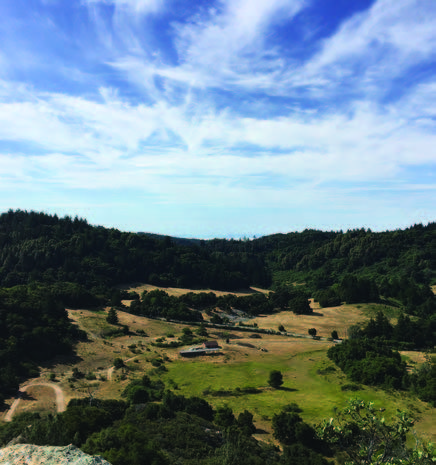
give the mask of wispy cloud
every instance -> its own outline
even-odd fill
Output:
[[[147,13],[155,13],[159,11],[163,6],[166,2],[163,0],[82,0],[89,4],[99,4],[112,5],[116,7],[116,8],[129,10],[134,13],[144,14]]]
[[[297,73],[295,83],[299,85],[310,84],[315,79],[320,79],[326,90],[339,89],[345,84],[355,88],[378,93],[384,93],[379,81],[385,83],[397,78],[405,69],[435,57],[436,43],[436,4],[431,1],[416,2],[415,0],[378,0],[370,9],[355,15],[343,23],[334,35],[324,39],[319,52],[309,59]],[[390,87],[383,84],[386,91]],[[291,75],[289,83],[293,83]]]
[[[288,211],[299,212],[302,224],[307,210],[320,214],[320,226],[327,224],[326,210],[333,209],[343,223],[348,210],[350,224],[376,217],[378,224],[383,224],[383,214],[371,212],[379,207],[387,218],[412,218],[425,210],[426,218],[436,213],[434,205],[436,126],[436,83],[434,79],[436,40],[436,4],[429,0],[377,0],[371,7],[341,20],[332,32],[320,39],[317,34],[307,35],[300,25],[317,12],[315,0],[221,0],[206,6],[181,2],[110,0],[88,0],[68,12],[77,16],[62,36],[61,18],[55,14],[62,2],[45,3],[47,24],[32,71],[12,63],[12,48],[6,47],[0,59],[6,71],[0,84],[0,190],[5,193],[19,186],[23,196],[30,192],[62,192],[64,197],[86,194],[104,198],[113,191],[135,203],[145,197],[158,216],[159,208],[193,206],[200,218],[206,206],[217,211],[248,208],[266,215],[268,207],[278,209],[281,222]],[[46,49],[48,36],[60,39],[60,46]],[[55,57],[53,68],[41,62],[41,56]],[[14,51],[30,52],[18,41]],[[20,35],[18,28],[10,34]]]
[[[114,65],[148,82],[154,74],[170,81],[165,84],[170,87],[172,80],[196,88],[239,86],[247,89],[270,87],[280,69],[285,64],[275,48],[267,44],[267,38],[272,26],[291,20],[308,2],[304,0],[272,0],[268,2],[261,0],[227,0],[219,4],[217,8],[211,8],[197,12],[188,23],[172,22],[172,33],[175,34],[174,43],[177,54],[176,64],[162,62],[160,53],[158,59],[144,61],[143,56],[128,55],[115,61]]]

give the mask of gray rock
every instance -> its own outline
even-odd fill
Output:
[[[19,444],[0,449],[0,464],[5,465],[112,465],[100,456],[89,456],[73,445],[63,447],[43,446],[39,446],[28,444]]]

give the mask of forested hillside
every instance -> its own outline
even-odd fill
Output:
[[[426,226],[419,224],[404,230],[376,233],[363,229],[353,230],[345,232],[325,232],[314,230],[306,230],[300,233],[276,234],[249,241],[215,240],[205,242],[204,247],[213,252],[230,253],[237,251],[255,255],[263,259],[267,271],[272,277],[272,288],[276,289],[296,282],[305,283],[310,292],[324,306],[337,305],[344,301],[350,303],[376,301],[381,297],[394,300],[406,308],[409,313],[424,316],[433,314],[435,310],[435,299],[429,285],[436,283],[436,223],[431,223]]]
[[[377,233],[362,229],[345,232],[327,232],[307,230],[300,233],[276,234],[252,240],[213,240],[189,241],[161,236],[120,232],[115,229],[91,226],[83,219],[67,217],[60,218],[42,213],[18,211],[11,211],[0,215],[0,285],[7,287],[37,281],[52,283],[61,281],[78,283],[87,287],[110,286],[133,280],[166,286],[210,288],[232,290],[253,285],[269,287],[273,276],[275,286],[291,281],[304,281],[314,290],[324,289],[340,281],[349,274],[374,280],[382,294],[407,299],[404,287],[428,286],[436,281],[436,224],[416,225],[405,230]]]
[[[208,248],[195,245],[178,245],[168,237],[157,238],[142,234],[124,233],[117,230],[91,226],[83,219],[66,217],[60,218],[42,213],[15,211],[10,211],[0,216],[0,285],[7,287],[37,281],[48,283],[63,282],[73,282],[84,286],[89,289],[94,288],[112,286],[123,282],[138,281],[167,286],[190,287],[211,287],[230,290],[246,287],[253,284],[267,287],[270,283],[269,274],[261,256],[240,249],[227,253],[212,253]]]
[[[386,301],[403,308],[406,313],[420,317],[420,321],[401,320],[402,325],[410,325],[396,338],[387,332],[383,337],[411,347],[430,347],[434,342],[436,299],[429,286],[436,282],[436,222],[425,226],[417,225],[402,231],[375,233],[363,229],[344,232],[327,232],[307,230],[300,233],[278,234],[251,240],[231,240],[189,241],[173,238],[131,233],[89,225],[85,219],[54,216],[36,212],[11,211],[0,215],[0,286],[4,288],[0,295],[0,359],[4,361],[0,374],[3,395],[17,388],[19,376],[28,376],[33,365],[50,353],[67,352],[78,335],[71,328],[63,310],[64,306],[79,307],[118,306],[121,302],[121,292],[113,286],[128,282],[136,281],[165,286],[234,290],[251,286],[272,287],[276,292],[268,296],[258,295],[236,299],[231,297],[213,300],[213,305],[223,308],[236,306],[250,314],[271,313],[286,309],[299,313],[311,313],[307,298],[312,296],[324,307],[346,303]],[[197,303],[187,297],[177,300],[158,292],[144,297],[130,311],[147,316],[156,316],[189,321],[202,320]],[[294,289],[293,282],[306,283]],[[415,336],[426,333],[425,338]]]
[[[60,355],[72,353],[73,343],[79,339],[87,336],[71,324],[64,307],[60,301],[46,289],[30,285],[26,286],[20,286],[10,289],[0,289],[0,406],[2,405],[4,397],[14,395],[22,378],[38,375],[39,371],[36,365],[52,358],[54,354]]]

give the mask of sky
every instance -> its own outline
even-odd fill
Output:
[[[142,231],[186,237],[251,237],[306,229],[343,230],[365,227],[379,232],[436,220],[436,0],[0,0],[0,211],[18,209],[85,217],[90,223],[131,231]]]

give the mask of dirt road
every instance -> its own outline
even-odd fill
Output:
[[[5,421],[12,421],[13,416],[21,400],[20,393],[24,393],[29,387],[38,386],[43,386],[51,388],[55,391],[56,398],[57,412],[61,412],[65,411],[66,407],[65,398],[64,394],[61,388],[57,385],[52,383],[40,382],[36,381],[20,387],[19,393],[19,397],[16,398],[8,411],[5,416]]]

